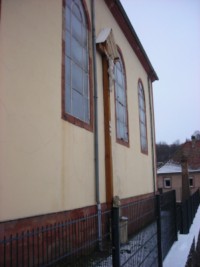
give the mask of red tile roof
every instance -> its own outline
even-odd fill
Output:
[[[180,162],[183,157],[187,159],[188,160],[188,164],[190,168],[196,169],[200,167],[200,140],[197,140],[195,139],[191,141],[186,141],[185,143],[181,145],[181,148],[177,151],[173,157],[173,161],[180,163]]]

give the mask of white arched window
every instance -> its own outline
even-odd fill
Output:
[[[140,135],[141,151],[144,153],[148,153],[147,135],[146,117],[146,111],[145,98],[143,86],[141,81],[139,81],[138,84],[138,95],[139,109],[139,113],[140,131]]]
[[[117,141],[123,144],[127,145],[129,141],[128,128],[128,118],[127,105],[126,84],[125,71],[123,62],[122,57],[119,52],[119,59],[115,64],[115,98],[116,118],[116,131]]]
[[[89,61],[88,38],[88,29],[85,12],[83,4],[81,0],[66,0],[64,6],[64,20],[63,43],[64,41],[63,50],[63,57],[64,66],[63,75],[64,79],[63,100],[63,117],[78,125],[77,121],[82,122],[85,124],[90,124],[90,96],[89,73]]]

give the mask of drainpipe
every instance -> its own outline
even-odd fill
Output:
[[[92,43],[93,63],[93,72],[94,92],[94,141],[95,161],[95,181],[96,201],[97,206],[98,226],[98,236],[99,248],[101,251],[102,245],[102,228],[101,217],[102,213],[101,209],[99,183],[99,148],[98,127],[98,92],[97,83],[96,54],[96,43],[95,14],[95,7],[94,0],[91,0],[91,7],[92,27]]]
[[[154,119],[153,114],[154,116],[152,105],[152,93],[151,95],[152,90],[151,81],[148,75],[147,80],[148,85],[149,99],[150,115],[150,120],[151,136],[151,140],[152,156],[152,170],[153,178],[154,196],[156,192],[156,179],[155,170],[156,172],[155,165],[156,164],[155,157],[155,146],[154,139],[155,141],[154,128]]]

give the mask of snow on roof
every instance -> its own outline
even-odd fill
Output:
[[[181,173],[182,171],[181,164],[175,163],[170,161],[168,162],[157,170],[157,174],[162,174],[177,173]],[[191,172],[200,172],[200,168],[196,169],[188,168],[188,171]]]
[[[171,173],[180,173],[181,171],[181,165],[179,164],[174,163],[170,162],[167,162],[166,164],[159,168],[157,172],[158,174]]]

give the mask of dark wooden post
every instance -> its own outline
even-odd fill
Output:
[[[163,267],[163,262],[162,245],[162,241],[161,224],[161,204],[160,195],[156,195],[156,204],[157,226],[157,238],[158,254],[158,267]]]
[[[178,234],[177,219],[177,211],[176,196],[176,190],[173,190],[173,200],[174,208],[173,206],[174,210],[174,233],[175,241],[179,240],[178,239]]]
[[[182,202],[187,201],[190,196],[189,178],[188,169],[188,165],[187,158],[183,156],[181,160],[182,174]]]
[[[109,80],[108,70],[109,66],[107,56],[103,56],[103,85],[104,105],[104,125],[105,145],[105,166],[106,186],[106,202],[111,205],[112,205],[113,193],[113,165],[112,154],[112,150],[111,127],[110,122],[111,124],[111,108],[110,101]]]
[[[188,234],[190,226],[190,215],[189,217],[190,211],[189,203],[190,201],[190,194],[189,181],[188,166],[188,162],[186,157],[184,156],[183,155],[181,160],[182,174],[182,196],[183,218],[182,217],[183,223],[183,234]]]
[[[114,197],[112,211],[112,263],[113,267],[120,267],[120,230],[119,216],[120,202],[119,197]]]

